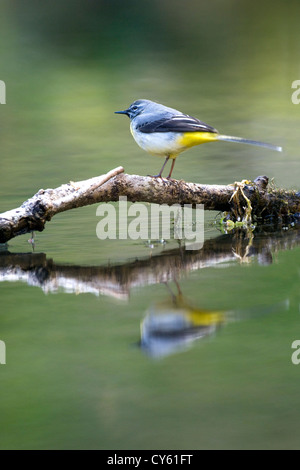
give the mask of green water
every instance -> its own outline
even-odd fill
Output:
[[[0,339],[6,343],[6,364],[0,365],[0,449],[112,449],[299,448],[300,367],[291,363],[292,341],[300,339],[299,298],[299,229],[292,227],[273,233],[254,233],[254,240],[242,234],[222,235],[212,223],[216,213],[206,214],[204,250],[189,255],[173,242],[152,247],[140,241],[97,240],[96,205],[57,215],[42,233],[36,233],[34,255],[26,234],[9,242],[8,252],[0,253]],[[54,188],[63,183],[96,176],[122,164],[126,172],[142,175],[159,171],[162,161],[143,152],[131,138],[128,119],[112,112],[125,108],[138,97],[159,101],[203,120],[223,133],[269,142],[285,147],[282,154],[247,146],[219,143],[194,148],[177,159],[173,177],[189,181],[224,184],[265,175],[274,179],[278,186],[299,189],[300,105],[291,104],[292,82],[300,78],[298,2],[212,1],[208,3],[173,0],[156,1],[40,2],[1,1],[0,11],[0,79],[5,81],[7,105],[0,105],[0,196],[0,212],[16,207],[41,188]],[[177,348],[160,350],[159,358],[143,347],[142,328],[151,311],[154,318],[185,313],[194,336]],[[201,323],[208,314],[211,331]],[[214,311],[222,321],[212,321]]]

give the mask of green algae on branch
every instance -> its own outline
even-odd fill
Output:
[[[221,216],[221,223],[226,223],[229,228],[246,225],[256,224],[275,223],[290,224],[299,220],[300,212],[300,192],[293,190],[286,190],[275,187],[273,180],[269,186],[267,176],[259,176],[253,182],[245,180],[234,184],[234,192],[231,199],[232,204],[229,210]]]

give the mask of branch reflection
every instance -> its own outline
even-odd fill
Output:
[[[0,281],[7,281],[12,282],[21,281],[40,288],[46,293],[62,292],[67,293],[90,293],[98,296],[104,295],[123,300],[128,299],[132,289],[148,285],[178,280],[190,272],[204,268],[235,263],[256,262],[262,265],[273,263],[273,254],[281,250],[290,250],[300,244],[300,228],[296,227],[285,232],[263,233],[251,237],[241,230],[205,241],[201,251],[188,251],[179,248],[165,251],[156,256],[152,256],[146,259],[135,260],[119,265],[84,266],[59,264],[50,259],[43,253],[11,253],[7,251],[0,251]]]

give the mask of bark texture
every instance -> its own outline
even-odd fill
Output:
[[[106,174],[86,180],[77,182],[71,182],[54,189],[41,189],[32,197],[26,201],[18,208],[0,214],[0,243],[4,243],[21,234],[44,230],[46,222],[51,220],[54,215],[71,209],[102,202],[117,201],[120,196],[126,196],[129,202],[145,202],[170,205],[175,204],[203,204],[205,210],[228,212],[227,217],[234,222],[241,221],[248,223],[254,220],[258,221],[270,218],[277,220],[281,218],[285,218],[300,212],[300,192],[268,188],[268,178],[264,176],[259,177],[253,182],[245,180],[241,182],[227,185],[210,185],[191,183],[175,180],[158,179],[136,175],[124,174],[123,167],[119,167]]]

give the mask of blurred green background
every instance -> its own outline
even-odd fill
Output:
[[[292,82],[300,78],[299,29],[300,2],[217,0],[209,1],[150,0],[28,1],[2,0],[0,7],[0,79],[6,82],[6,105],[0,105],[0,212],[16,207],[40,189],[99,175],[121,164],[127,173],[146,174],[159,171],[162,161],[143,152],[131,138],[128,118],[113,114],[139,98],[152,99],[199,118],[223,133],[283,145],[283,153],[223,142],[194,148],[178,157],[173,176],[188,181],[225,184],[262,175],[274,178],[278,186],[299,189],[300,105],[291,104]],[[157,284],[133,289],[128,302],[117,302],[109,296],[60,292],[46,295],[39,288],[19,282],[1,282],[0,338],[7,346],[7,365],[0,365],[0,448],[200,449],[207,448],[299,448],[299,370],[291,361],[291,342],[299,338],[299,251],[298,247],[275,254],[271,265],[232,262],[223,269],[209,268],[188,274],[181,282],[182,289],[200,308],[230,310],[264,307],[289,300],[288,310],[231,323],[213,338],[198,342],[191,350],[154,361],[143,354],[136,344],[139,340],[139,325],[150,304],[167,296],[165,286]],[[96,236],[96,205],[57,215],[36,238],[36,251],[44,252],[57,263],[88,266],[129,261],[158,254],[162,247],[151,250],[145,244],[129,241],[99,241]],[[26,235],[10,241],[9,250],[16,253],[30,251]],[[215,214],[206,215],[206,239],[217,233],[210,223]]]

